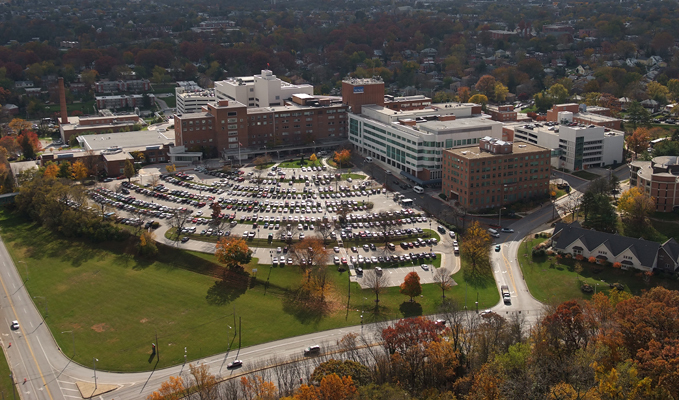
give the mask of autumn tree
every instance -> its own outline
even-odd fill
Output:
[[[343,149],[338,152],[336,151],[335,150],[333,160],[338,164],[340,171],[341,169],[343,164],[348,164],[351,158],[351,151],[348,149]]]
[[[135,168],[131,160],[127,159],[125,162],[124,167],[124,175],[128,180],[129,183],[131,179],[134,175],[135,177],[136,172]]]
[[[21,148],[21,150],[25,159],[32,159],[36,158],[37,152],[42,149],[41,145],[37,136],[34,132],[28,131],[24,131],[17,137],[17,142]]]
[[[242,238],[230,237],[223,237],[217,242],[216,247],[215,256],[220,263],[225,264],[229,269],[241,268],[241,266],[249,263],[252,259],[252,252]]]
[[[140,255],[145,256],[154,256],[158,254],[158,249],[153,232],[151,232],[144,230],[141,234],[139,238],[138,249]]]
[[[379,294],[385,291],[388,286],[388,278],[382,273],[378,273],[374,270],[370,270],[364,271],[363,282],[376,297],[375,303],[375,307],[378,308],[379,298]]]
[[[413,297],[419,296],[422,292],[422,288],[420,282],[420,278],[418,274],[414,271],[407,274],[403,282],[400,286],[400,293],[410,297],[410,302],[413,302]]]
[[[212,212],[211,217],[213,220],[217,220],[221,214],[222,208],[219,202],[215,200],[211,206]]]
[[[193,364],[189,364],[190,379],[186,386],[192,388],[192,393],[196,393],[199,397],[197,398],[207,400],[216,398],[217,388],[217,378],[209,372],[210,366],[205,363],[195,367]]]
[[[291,247],[289,252],[294,264],[299,266],[306,278],[305,284],[308,292],[311,296],[315,292],[320,293],[321,299],[324,299],[325,290],[327,286],[327,270],[326,266],[329,255],[329,251],[324,245],[322,240],[315,238],[306,238]]]
[[[349,376],[356,384],[361,385],[368,384],[371,380],[370,370],[364,365],[356,361],[350,360],[341,360],[331,359],[321,363],[315,368],[310,377],[310,382],[320,383],[322,379],[330,375],[334,374],[338,376]]]
[[[496,83],[495,77],[491,75],[484,75],[476,82],[475,89],[482,94],[486,96],[486,98],[494,98],[494,91]],[[474,101],[469,100],[473,103]]]
[[[263,156],[256,157],[253,161],[253,165],[254,164],[256,168],[261,170],[263,168],[272,161],[272,160],[271,156],[267,155],[263,155]]]
[[[9,122],[8,126],[17,135],[32,128],[32,124],[28,121],[24,120],[20,118],[14,118]]]
[[[650,134],[648,129],[641,127],[634,130],[634,132],[625,139],[627,146],[627,148],[635,153],[635,157],[639,153],[643,152],[649,147],[650,139]]]
[[[551,98],[553,103],[558,104],[564,103],[569,97],[569,93],[567,89],[560,83],[556,83],[549,88],[547,92]]]
[[[506,99],[507,94],[509,93],[509,89],[505,85],[500,82],[496,82],[494,89],[494,100],[497,102],[504,102]]]
[[[320,382],[319,386],[310,386],[305,384],[301,385],[293,398],[296,400],[351,400],[356,398],[357,393],[357,389],[351,377],[347,376],[340,377],[334,373],[323,378]]]
[[[83,181],[88,175],[88,170],[85,166],[82,161],[77,161],[73,164],[72,169],[72,176],[74,180]]]
[[[644,190],[635,186],[624,192],[621,196],[618,202],[618,209],[621,213],[623,217],[623,221],[627,222],[632,230],[643,231],[644,226],[647,224],[647,218],[655,209],[655,199],[647,195]]]
[[[460,101],[464,103],[468,102],[471,96],[471,91],[469,87],[464,86],[457,88],[457,95]]]
[[[168,173],[172,173],[176,172],[176,168],[175,164],[168,164],[170,165],[166,165],[165,168]]]
[[[60,178],[69,179],[73,178],[72,177],[72,171],[70,162],[66,161],[63,161],[58,164],[59,170],[57,176]]]
[[[460,249],[461,257],[469,263],[470,271],[473,274],[487,274],[490,270],[490,248],[491,240],[489,234],[481,226],[478,221],[474,221],[468,228],[460,244]]]
[[[0,147],[5,148],[9,157],[14,157],[18,154],[22,147],[17,143],[15,136],[8,135],[3,137],[0,140]]]
[[[479,104],[484,105],[488,103],[488,97],[482,94],[475,94],[469,98],[468,102],[471,103]]]
[[[309,157],[309,161],[312,163],[315,163],[318,159],[315,153],[313,154]]]
[[[449,270],[443,267],[436,269],[434,276],[434,281],[435,285],[439,287],[442,291],[442,298],[445,298],[445,292],[451,288],[454,282],[452,278]]]
[[[646,94],[649,98],[663,104],[667,103],[667,99],[670,93],[669,89],[665,86],[660,83],[655,81],[648,82]]]
[[[171,213],[169,224],[173,228],[174,232],[174,238],[175,242],[179,241],[182,231],[185,226],[187,222],[191,220],[191,212],[187,210],[177,209]]]
[[[259,374],[251,377],[241,377],[240,382],[241,392],[246,400],[274,400],[278,399],[275,385],[269,381],[265,381]]]
[[[161,386],[159,390],[154,392],[146,397],[147,400],[178,400],[184,398],[187,394],[183,379],[181,376],[176,377],[170,376],[169,380],[161,383]]]
[[[53,162],[48,162],[45,166],[44,168],[43,175],[45,178],[56,178],[59,172],[59,168],[57,164]]]

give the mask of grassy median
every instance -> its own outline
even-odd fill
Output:
[[[185,251],[163,246],[155,259],[137,258],[133,242],[114,242],[94,244],[76,239],[64,238],[4,210],[0,215],[0,233],[22,276],[28,278],[27,288],[31,296],[45,297],[37,304],[54,336],[66,355],[73,354],[72,334],[63,331],[74,331],[76,361],[88,366],[94,356],[99,359],[98,368],[117,371],[143,371],[183,363],[185,346],[190,361],[238,346],[238,338],[234,339],[234,316],[242,321],[242,347],[317,331],[359,324],[364,297],[373,298],[371,292],[361,291],[357,284],[351,284],[351,302],[347,304],[349,287],[346,273],[340,273],[332,266],[328,267],[329,284],[325,293],[326,300],[321,307],[311,307],[296,300],[302,279],[300,269],[291,266],[271,268],[253,261],[244,274],[228,272],[218,265],[213,255]],[[392,288],[381,296],[380,309],[366,317],[366,321],[393,319],[407,316],[434,313],[440,301],[440,291],[434,285],[424,285],[422,298],[418,298],[416,304],[406,304],[407,297]],[[494,282],[466,284],[461,272],[453,277],[458,285],[445,294],[464,302],[466,285],[469,300],[479,291],[480,307],[490,307],[499,300]],[[158,343],[159,357],[152,356],[151,343]]]

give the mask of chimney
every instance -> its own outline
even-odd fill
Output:
[[[61,124],[69,124],[68,118],[66,101],[64,83],[63,77],[58,77],[59,92],[60,104],[61,120]]]

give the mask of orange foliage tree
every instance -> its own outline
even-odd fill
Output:
[[[277,399],[276,387],[272,382],[266,381],[260,376],[257,375],[250,378],[246,377],[241,377],[240,384],[244,398],[248,400],[273,400]]]
[[[414,297],[419,296],[422,292],[422,288],[420,282],[420,278],[418,274],[414,271],[407,274],[403,282],[400,286],[400,293],[410,297],[410,302],[412,302]]]
[[[342,168],[342,164],[346,164],[350,161],[351,157],[351,151],[348,149],[343,149],[338,152],[334,152],[334,160],[338,165],[340,170]]]
[[[640,127],[635,130],[632,135],[629,135],[625,140],[628,149],[632,151],[636,154],[642,152],[648,148],[650,140],[650,134],[647,128]]]
[[[182,377],[177,377],[171,376],[168,381],[162,382],[160,389],[147,396],[147,400],[177,400],[185,397],[186,393],[185,391],[186,389]]]
[[[357,397],[357,390],[352,378],[348,376],[340,377],[334,373],[323,378],[318,387],[303,384],[294,395],[294,400],[350,400]]]
[[[242,238],[224,237],[217,242],[215,254],[218,261],[223,264],[232,269],[241,267],[241,265],[248,264],[252,259],[252,252]]]

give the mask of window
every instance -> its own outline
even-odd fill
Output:
[[[237,142],[238,140],[238,138],[236,137],[232,137],[228,138],[228,141],[231,143]]]

